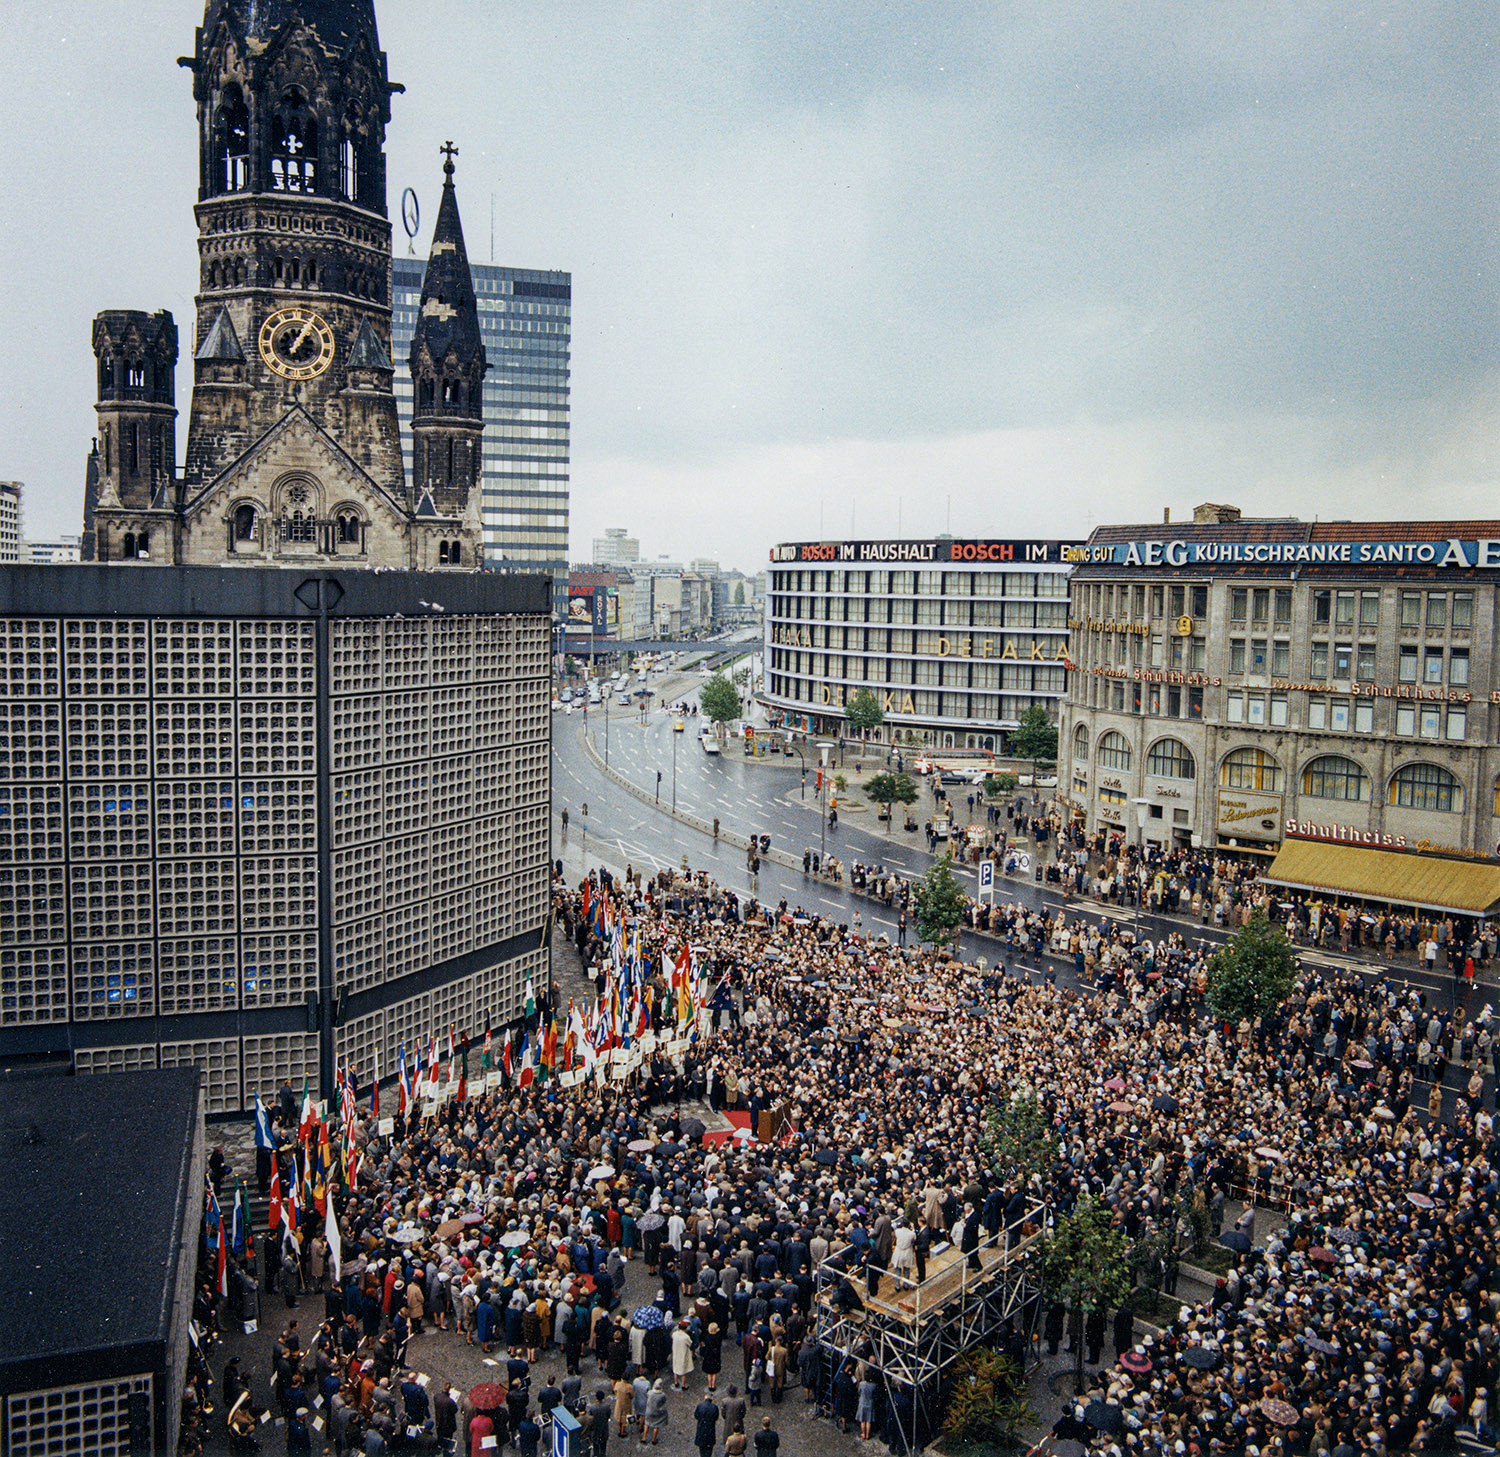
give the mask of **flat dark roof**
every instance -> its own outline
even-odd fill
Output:
[[[195,1131],[202,1118],[199,1069],[174,1069],[0,1081],[0,1390],[30,1389],[38,1360],[55,1362],[76,1353],[165,1342],[171,1325],[173,1296],[181,1260],[194,1260],[202,1191],[189,1188]]]
[[[309,563],[307,567],[217,567],[82,563],[53,565],[8,565],[0,569],[0,615],[275,617],[315,617],[318,592],[308,584],[333,581],[337,586],[331,617],[463,614],[551,614],[552,579],[549,575],[488,572],[422,573]]]

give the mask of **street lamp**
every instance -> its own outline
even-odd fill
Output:
[[[587,873],[586,843],[588,815],[589,811],[587,802],[583,802],[582,807],[582,837],[581,852],[584,864],[585,876]]]
[[[1136,818],[1138,829],[1138,847],[1140,855],[1141,867],[1145,862],[1145,849],[1144,832],[1152,801],[1143,797],[1136,797],[1130,801],[1135,807]],[[1140,942],[1140,908],[1144,887],[1138,878],[1135,901],[1135,925],[1137,946]]]
[[[673,779],[672,784],[672,811],[675,815],[676,807],[677,785],[677,743],[679,736],[674,727],[671,737],[673,747],[672,756]]]
[[[820,871],[826,855],[826,838],[827,818],[824,806],[826,800],[830,750],[834,747],[832,743],[822,740],[818,745],[820,756],[819,800],[820,814]]]
[[[605,739],[604,766],[608,768],[609,746],[609,741],[610,705],[607,696],[604,701]]]
[[[796,753],[801,763],[801,774],[800,797],[805,800],[805,784],[806,762],[802,751],[798,745],[793,742],[791,733],[789,731],[786,736],[787,746]]]

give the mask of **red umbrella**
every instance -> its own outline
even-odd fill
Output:
[[[1152,1368],[1152,1362],[1143,1354],[1132,1351],[1127,1353],[1120,1358],[1120,1364],[1122,1368],[1134,1375],[1141,1375],[1148,1374]]]
[[[1127,1085],[1124,1079],[1119,1077],[1113,1077],[1104,1084],[1104,1088],[1108,1091],[1115,1092],[1123,1092]]]
[[[477,1385],[470,1390],[468,1399],[471,1406],[476,1410],[489,1412],[497,1410],[505,1404],[505,1392],[497,1383],[485,1382]]]
[[[1127,1102],[1118,1100],[1108,1105],[1108,1110],[1117,1113],[1131,1113],[1135,1111],[1133,1105]]]
[[[1331,1266],[1335,1263],[1336,1257],[1332,1251],[1324,1247],[1314,1247],[1308,1251],[1308,1257],[1314,1264]]]

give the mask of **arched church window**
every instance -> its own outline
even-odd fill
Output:
[[[361,521],[357,513],[351,510],[339,512],[337,520],[338,543],[346,545],[358,545],[361,537]]]
[[[317,126],[302,92],[294,86],[285,93],[273,119],[270,175],[273,190],[307,193],[315,191],[316,158],[318,147]]]
[[[233,514],[233,539],[237,542],[251,542],[255,539],[256,511],[254,505],[246,503],[237,507]]]
[[[123,537],[123,557],[127,560],[134,559],[136,554],[136,538],[134,533],[128,532]]]
[[[129,390],[143,390],[145,386],[145,369],[144,362],[138,358],[132,358],[127,361],[126,372],[126,385]]]
[[[346,122],[346,134],[340,146],[340,192],[345,200],[356,201],[358,191],[357,154],[355,143],[349,133],[352,127],[352,123]]]
[[[99,390],[101,397],[113,395],[114,385],[114,362],[111,355],[105,354],[100,357],[99,364]]]
[[[306,513],[300,509],[294,509],[288,520],[287,539],[294,542],[312,542],[315,538],[315,522],[310,512]]]
[[[232,192],[245,190],[249,185],[249,133],[248,112],[238,87],[232,83],[226,88],[219,112],[219,138],[220,184],[224,190]]]
[[[418,382],[417,401],[419,410],[429,412],[434,408],[435,388],[434,381],[430,378],[423,378]]]

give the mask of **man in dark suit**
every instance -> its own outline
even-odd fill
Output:
[[[960,1251],[968,1256],[968,1269],[977,1271],[982,1268],[978,1253],[980,1241],[980,1229],[979,1214],[972,1204],[965,1204]]]

